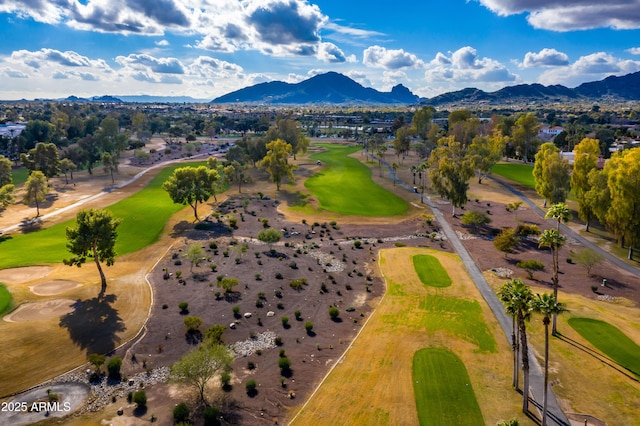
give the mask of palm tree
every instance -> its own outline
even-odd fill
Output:
[[[545,218],[554,218],[557,222],[556,228],[559,232],[560,221],[564,223],[568,222],[571,216],[571,212],[565,203],[556,203],[551,206],[546,213]]]
[[[498,293],[500,300],[505,306],[505,312],[512,317],[512,332],[511,339],[513,355],[513,362],[512,385],[517,391],[519,384],[518,363],[519,351],[519,347],[516,323],[517,323],[516,314],[516,309],[515,304],[511,302],[511,295],[513,287],[513,281],[507,281],[500,289]]]
[[[509,309],[515,312],[520,340],[521,356],[523,375],[523,412],[527,414],[528,410],[529,378],[529,368],[528,347],[526,329],[526,322],[531,318],[533,295],[529,287],[525,285],[521,279],[513,279],[500,289],[504,289],[505,295],[502,299],[506,300],[505,305],[509,306]]]
[[[566,242],[566,237],[560,234],[557,229],[548,229],[543,232],[539,240],[539,247],[549,247],[552,253],[553,273],[552,279],[553,289],[553,296],[555,300],[557,300],[559,277],[559,252]],[[556,316],[554,313],[552,324],[552,335],[557,335],[556,320]]]
[[[551,316],[566,312],[565,304],[558,302],[553,295],[547,294],[537,294],[535,299],[533,301],[533,311],[543,315],[543,322],[545,329],[545,349],[544,372],[543,406],[542,426],[546,426],[547,414],[548,372],[549,348],[549,334],[548,330]]]

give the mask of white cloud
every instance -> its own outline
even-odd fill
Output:
[[[539,82],[546,85],[553,84],[562,84],[570,87],[574,87],[586,81],[595,81],[600,80],[612,75],[618,75],[618,76],[640,71],[640,61],[625,60],[615,57],[608,53],[602,52],[598,52],[589,55],[583,56],[573,63],[565,67],[559,67],[548,70],[541,74],[539,78]]]
[[[635,47],[633,48],[627,49],[626,51],[631,54],[636,55],[640,55],[640,47]]]
[[[457,82],[502,83],[515,81],[518,77],[510,72],[502,63],[490,58],[482,58],[478,56],[476,49],[470,46],[465,46],[454,52],[449,52],[449,56],[439,52],[435,57],[428,65],[425,73],[425,77],[428,82],[447,82],[452,83]]]
[[[384,91],[389,91],[393,87],[397,85],[402,83],[402,84],[406,83],[407,79],[407,74],[402,71],[383,71],[382,81],[384,85],[382,89]]]
[[[608,27],[618,29],[640,29],[640,0],[609,0],[605,1],[585,0],[573,0],[569,1],[553,0],[477,0],[486,7],[500,16],[506,16],[524,13],[528,13],[527,20],[535,28],[557,31],[567,31]]]
[[[381,68],[389,70],[395,70],[405,68],[416,68],[424,66],[424,62],[415,55],[405,51],[402,49],[387,49],[378,45],[374,46],[371,46],[364,50],[363,55],[363,64],[369,67],[376,68]]]
[[[23,72],[14,69],[8,68],[4,68],[3,70],[2,68],[0,75],[2,75],[8,78],[26,79],[29,78],[29,75]]]
[[[119,56],[115,59],[117,63],[124,67],[142,71],[147,70],[155,73],[164,74],[184,74],[184,68],[181,62],[175,58],[156,58],[147,54],[131,54],[127,56]]]
[[[162,47],[168,46],[171,44],[166,40],[165,39],[155,42],[156,45]]]
[[[569,64],[569,58],[565,53],[557,51],[556,49],[544,48],[539,53],[531,52],[526,53],[522,65],[525,68],[542,67],[565,66]]]

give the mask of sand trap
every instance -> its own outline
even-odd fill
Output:
[[[52,269],[50,266],[33,266],[29,267],[15,268],[0,270],[0,282],[4,282],[14,284],[26,282],[44,277],[50,273]]]
[[[22,322],[39,320],[53,318],[69,313],[73,311],[72,305],[76,303],[74,300],[66,299],[55,299],[46,301],[31,303],[26,303],[18,307],[15,311],[4,317],[4,320],[8,322]]]
[[[75,288],[82,286],[82,283],[74,281],[64,280],[53,280],[34,285],[29,287],[30,291],[36,295],[47,296],[56,295]]]

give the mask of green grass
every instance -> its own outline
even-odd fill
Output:
[[[535,180],[533,174],[533,166],[531,165],[520,163],[503,163],[497,164],[490,171],[495,174],[535,190]]]
[[[455,354],[444,349],[429,348],[420,350],[414,354],[412,374],[416,404],[420,426],[447,426],[454,425],[459,426],[466,425],[473,426],[485,424],[482,414],[469,379],[467,371],[463,363]]]
[[[28,177],[29,173],[28,169],[21,167],[22,168],[13,169],[12,174],[13,184],[17,186],[18,185],[25,183]]]
[[[186,166],[182,164],[168,167],[164,169],[141,191],[107,208],[116,217],[124,219],[118,229],[118,237],[116,243],[116,253],[121,254],[131,253],[157,241],[166,223],[172,215],[184,207],[179,204],[174,204],[167,193],[161,188],[162,184],[176,168]],[[0,250],[2,254],[0,261],[0,269],[39,264],[60,263],[64,257],[71,257],[66,248],[66,227],[73,226],[75,219],[37,231],[25,234],[18,234],[0,239]],[[193,163],[199,165],[205,163]]]
[[[351,215],[373,217],[387,217],[399,215],[406,213],[409,205],[399,197],[376,184],[371,178],[371,170],[357,160],[347,156],[362,148],[323,144],[322,146],[328,150],[311,156],[312,159],[323,161],[323,170],[305,181],[305,186],[318,200],[321,209],[345,215]]]
[[[5,284],[0,283],[0,316],[3,315],[12,309],[13,304],[12,301],[12,296],[8,289],[7,289]]]
[[[414,267],[421,281],[424,285],[441,288],[450,286],[452,282],[447,272],[435,257],[427,255],[414,255],[412,259]]]
[[[569,325],[601,352],[632,373],[640,377],[640,346],[623,333],[617,328],[608,323],[598,320],[586,318],[570,318],[568,321]]]

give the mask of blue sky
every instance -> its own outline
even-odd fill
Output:
[[[387,91],[401,83],[420,96],[428,97],[470,86],[492,91],[508,85],[524,83],[561,84],[572,87],[609,76],[640,71],[640,0],[425,0],[418,2],[395,2],[366,0],[0,0],[0,100],[105,95],[135,95],[190,96],[201,99],[210,99],[253,84],[275,80],[295,82],[332,70],[349,76],[365,86]]]

